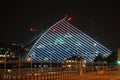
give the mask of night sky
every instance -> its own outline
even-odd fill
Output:
[[[9,44],[13,43],[20,44],[27,40],[28,40],[38,33],[48,28],[61,19],[67,14],[68,16],[72,17],[72,21],[70,23],[91,37],[99,42],[106,47],[113,51],[119,49],[117,48],[120,48],[120,4],[118,1],[119,0],[102,0],[85,0],[77,2],[71,1],[72,0],[60,1],[62,0],[57,1],[51,0],[48,2],[43,2],[42,0],[36,1],[35,0],[33,1],[18,0],[8,1],[4,0],[6,1],[1,2],[1,15],[0,36],[0,43],[3,44]],[[37,29],[37,32],[30,32],[29,29],[31,27]]]

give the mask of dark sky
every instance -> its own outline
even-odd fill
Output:
[[[26,1],[18,0],[8,1],[4,0],[6,1],[1,2],[1,16],[0,35],[0,43],[5,44],[9,44],[13,43],[20,44],[25,41],[37,34],[29,31],[29,28],[32,27],[36,28],[38,31],[46,29],[61,19],[67,14],[70,16],[72,16],[73,20],[72,19],[71,24],[78,28],[85,33],[95,39],[102,44],[108,48],[112,50],[117,50],[120,46],[120,5],[118,1],[118,0],[114,1],[116,0],[85,0],[77,2],[76,2],[69,0],[63,1],[59,0],[54,1],[50,0],[49,2],[43,2],[42,0],[36,1],[35,0],[31,1]]]

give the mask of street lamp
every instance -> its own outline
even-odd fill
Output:
[[[4,71],[6,74],[6,53],[5,51],[5,55],[4,64]]]
[[[19,52],[19,75],[20,73],[21,69],[20,71],[21,67],[21,56]]]
[[[52,50],[48,53],[50,53],[50,70],[52,70],[52,55],[54,52],[54,50]]]
[[[31,71],[32,74],[32,56],[29,56],[27,59],[28,62],[30,62],[31,69],[30,67]]]
[[[31,58],[31,75],[32,73],[32,56]]]
[[[50,53],[50,59],[49,57],[50,61],[50,70],[52,70],[52,65],[51,60],[52,62],[51,57],[52,57],[51,54],[52,56],[52,51],[48,53]]]
[[[31,56],[27,58],[27,61],[30,62],[30,65],[31,69],[30,67],[31,71],[32,74],[32,57]]]

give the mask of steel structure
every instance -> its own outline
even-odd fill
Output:
[[[25,60],[26,60],[31,58],[33,62],[42,61],[54,61],[63,60],[65,58],[71,57],[71,56],[76,54],[81,56],[82,57],[87,61],[92,61],[98,54],[102,54],[105,57],[111,54],[111,50],[108,49],[90,37],[72,25],[67,21],[67,17],[65,17],[53,25],[48,29],[40,36],[32,47],[29,51],[25,58]]]

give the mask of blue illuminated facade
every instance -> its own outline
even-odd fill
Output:
[[[66,17],[56,23],[52,26],[40,36],[28,53],[25,58],[26,61],[29,58],[33,59],[31,60],[35,62],[42,61],[53,61],[64,60],[62,59],[70,57],[75,54],[79,55],[84,58],[84,59],[88,61],[92,61],[98,54],[102,54],[103,56],[107,56],[112,53],[111,52],[111,51],[93,39],[78,29],[72,25],[67,21]]]

